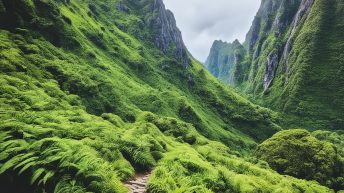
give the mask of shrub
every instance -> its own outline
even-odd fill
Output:
[[[259,145],[255,153],[258,158],[268,162],[271,167],[280,173],[290,175],[299,178],[310,180],[316,180],[321,183],[326,185],[327,181],[334,175],[334,170],[337,159],[337,152],[333,145],[329,143],[320,141],[311,135],[308,131],[300,129],[290,130],[282,131],[276,134],[271,138]]]

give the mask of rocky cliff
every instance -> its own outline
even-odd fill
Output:
[[[322,127],[343,128],[344,110],[344,103],[340,102],[343,97],[343,71],[344,59],[340,50],[344,49],[343,44],[343,4],[337,0],[326,1],[322,0],[263,0],[260,8],[247,35],[244,45],[247,59],[240,64],[243,68],[242,72],[244,79],[231,84],[246,93],[254,100],[261,104],[292,115],[297,117],[301,116],[309,119],[302,125],[318,128]],[[231,75],[231,68],[225,68],[225,72]],[[217,66],[221,66],[225,62],[220,62]],[[211,52],[209,58],[213,58]]]
[[[175,19],[173,14],[170,10],[166,10],[165,6],[162,0],[155,0],[151,5],[152,17],[147,21],[152,31],[153,36],[155,45],[165,54],[172,53],[177,60],[181,62],[186,67],[189,65],[190,61],[188,57],[188,52],[184,44],[180,30],[177,28]]]

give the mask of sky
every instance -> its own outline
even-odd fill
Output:
[[[211,47],[214,40],[221,40],[229,42],[233,42],[236,38],[242,43],[245,39],[246,33],[248,32],[260,4],[260,0],[164,0],[167,9],[171,10],[174,14],[177,21],[177,25],[182,32],[184,41],[188,49],[195,58],[202,62],[205,62]]]

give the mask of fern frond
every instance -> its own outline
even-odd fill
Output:
[[[2,166],[0,169],[0,175],[9,170],[10,169],[14,168],[21,160],[21,158],[19,157],[14,157],[9,160],[3,165]]]
[[[34,162],[34,159],[33,161],[26,163],[27,164],[23,166],[25,167],[22,167],[18,173],[20,175],[28,169],[38,164],[36,163],[38,162]]]
[[[31,183],[30,181],[31,185],[32,185],[36,182],[43,173],[47,171],[43,168],[40,168],[35,171],[34,172],[31,179]]]
[[[55,175],[55,172],[53,171],[48,171],[44,176],[39,182],[38,185],[42,185],[41,184],[45,185],[48,181],[49,180]]]

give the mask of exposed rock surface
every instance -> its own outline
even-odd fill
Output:
[[[244,44],[245,50],[244,59],[234,68],[218,69],[207,66],[211,71],[215,69],[220,71],[213,74],[222,80],[221,76],[217,76],[221,71],[231,75],[236,68],[235,77],[241,76],[242,80],[233,85],[257,102],[273,109],[291,114],[308,118],[310,120],[305,124],[311,124],[312,129],[325,127],[335,129],[342,128],[344,119],[343,114],[344,104],[342,99],[344,95],[342,70],[344,62],[343,57],[344,18],[343,9],[344,5],[342,0],[262,0],[261,6],[255,17],[250,30],[247,35]],[[224,66],[225,62],[220,60],[216,67]]]
[[[147,191],[147,183],[149,175],[148,173],[144,174],[137,174],[133,179],[129,181],[125,184],[128,189],[129,189],[129,193],[146,193]]]
[[[289,37],[286,44],[284,48],[283,55],[284,64],[283,68],[286,73],[286,82],[288,82],[288,78],[290,75],[290,70],[288,66],[289,62],[289,55],[292,48],[292,45],[295,34],[297,27],[305,21],[312,5],[314,0],[303,0],[297,13],[291,25],[291,29],[289,33]]]
[[[223,80],[221,73],[230,74],[234,74],[237,78],[241,73],[243,80],[238,82],[253,81],[258,88],[262,84],[265,91],[271,86],[275,77],[280,61],[284,44],[282,41],[275,41],[278,39],[282,39],[283,34],[285,34],[293,21],[294,16],[298,11],[302,0],[263,0],[246,38],[246,42],[244,44],[246,47],[246,53],[242,54],[244,55],[248,54],[250,56],[249,61],[244,61],[243,59],[235,61],[237,68],[233,68],[233,65],[226,64],[227,60],[222,60],[216,57],[216,46],[213,47],[208,58],[210,60],[206,62],[206,65],[211,72],[217,77]],[[233,83],[233,79],[224,82]],[[258,74],[259,70],[265,72],[262,74]],[[230,51],[227,50],[227,54],[230,55]],[[232,71],[236,69],[236,73]]]
[[[268,56],[267,61],[265,68],[264,83],[263,82],[264,90],[265,91],[267,91],[269,87],[270,87],[273,80],[275,76],[276,71],[278,66],[279,60],[278,54],[275,51]]]
[[[275,76],[275,71],[277,70],[280,58],[275,56],[277,56],[281,54],[275,51],[272,55],[267,53],[271,53],[275,49],[281,50],[280,47],[282,47],[281,43],[277,42],[273,42],[273,38],[278,39],[282,38],[282,36],[286,31],[292,22],[294,16],[297,12],[299,6],[302,0],[263,0],[259,10],[254,20],[251,28],[246,38],[246,43],[245,43],[248,47],[247,49],[252,57],[251,65],[254,67],[252,71],[255,72],[251,74],[250,80],[255,80],[260,79],[263,81],[257,81],[262,83],[265,91],[272,83]],[[268,62],[265,65],[266,68],[263,77],[256,77],[257,70],[257,65],[259,66],[264,64],[264,62]],[[266,49],[262,48],[264,44],[266,45],[271,44],[270,48]],[[256,61],[259,57],[263,57],[263,59]]]
[[[149,25],[153,32],[154,36],[154,44],[163,52],[167,54],[171,53],[174,54],[175,58],[179,61],[186,67],[187,67],[190,61],[189,60],[188,52],[184,43],[182,37],[180,30],[176,27],[176,21],[172,12],[166,9],[164,4],[162,0],[154,0],[151,6],[152,17],[148,20]]]

